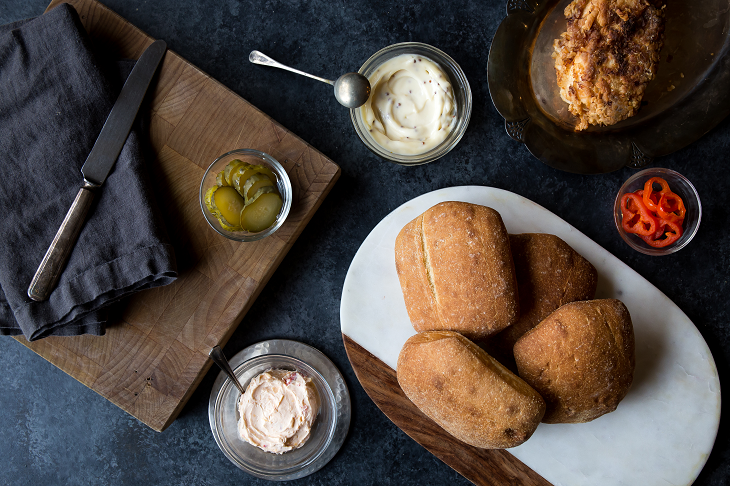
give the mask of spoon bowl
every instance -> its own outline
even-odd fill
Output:
[[[369,98],[371,91],[371,86],[368,79],[364,76],[358,73],[351,72],[343,75],[335,81],[334,86],[335,97],[339,103],[348,108],[356,108],[361,106],[366,103]]]

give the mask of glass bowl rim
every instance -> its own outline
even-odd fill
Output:
[[[361,108],[350,109],[350,118],[356,133],[365,146],[374,154],[389,161],[405,166],[420,165],[435,161],[449,153],[462,139],[468,127],[472,113],[473,99],[470,85],[462,68],[453,58],[441,50],[431,45],[419,42],[401,42],[384,47],[375,53],[364,63],[357,72],[364,75],[366,70],[375,65],[382,64],[381,58],[386,55],[399,50],[406,51],[410,48],[422,49],[428,52],[425,56],[432,55],[432,59],[443,68],[444,63],[456,76],[456,80],[450,79],[452,85],[457,85],[464,95],[464,105],[458,114],[455,130],[442,143],[425,153],[416,155],[401,155],[386,151],[365,136],[363,129],[359,123]]]
[[[301,359],[296,357],[278,353],[254,356],[238,365],[232,370],[236,376],[258,366],[266,365],[279,359],[291,361],[301,368],[295,370],[301,373],[303,371],[311,377],[317,377],[312,381],[317,389],[319,406],[328,408],[331,416],[330,421],[326,424],[327,428],[325,441],[322,447],[314,452],[305,462],[295,466],[290,466],[275,470],[265,470],[249,464],[242,464],[237,461],[233,462],[241,468],[257,477],[269,479],[273,476],[287,476],[298,472],[312,465],[326,450],[333,438],[337,424],[337,417],[334,393],[330,385],[318,370]],[[230,393],[241,394],[228,378],[223,384],[217,394],[215,402],[216,425],[220,416],[220,406],[224,398]],[[241,383],[245,390],[253,378],[262,373],[276,369],[284,369],[272,365],[255,374],[247,381]],[[322,385],[322,389],[317,385],[319,381]],[[213,432],[220,434],[220,429]]]
[[[695,187],[690,180],[678,172],[668,168],[652,167],[640,171],[634,174],[623,183],[617,193],[614,203],[614,221],[617,229],[622,239],[633,249],[647,255],[654,256],[662,256],[671,254],[676,252],[687,246],[697,233],[702,219],[702,204],[698,193]],[[693,225],[690,232],[684,234],[678,243],[675,243],[664,248],[655,248],[646,246],[642,246],[623,230],[620,203],[621,198],[627,191],[628,187],[640,179],[663,175],[667,174],[680,180],[687,187],[687,191],[697,205],[697,221]]]
[[[307,372],[311,369],[321,380],[328,397],[327,402],[319,389],[321,406],[328,406],[331,417],[326,432],[326,440],[307,462],[291,468],[271,472],[259,471],[239,462],[226,451],[218,436],[223,432],[216,427],[219,423],[218,404],[231,387],[236,388],[224,372],[219,373],[212,387],[208,406],[209,424],[216,443],[223,454],[240,469],[256,477],[269,480],[280,481],[302,478],[316,472],[327,464],[342,446],[349,430],[351,415],[351,403],[348,388],[341,373],[330,359],[316,348],[297,341],[281,339],[272,339],[251,345],[235,354],[229,361],[236,374],[257,365],[282,358],[301,364]]]
[[[255,149],[242,148],[229,151],[217,157],[208,167],[202,177],[199,189],[199,204],[204,217],[209,226],[218,234],[234,241],[243,242],[251,242],[259,240],[271,235],[283,225],[287,218],[291,208],[293,196],[291,182],[288,174],[282,164],[275,159],[272,155]],[[282,208],[277,216],[277,221],[271,226],[263,231],[254,233],[246,232],[239,232],[242,234],[237,235],[233,232],[224,232],[213,223],[214,217],[210,215],[204,201],[205,190],[205,182],[213,167],[222,160],[233,155],[240,155],[251,156],[270,164],[275,170],[276,174],[280,177],[281,183],[285,189],[281,195],[283,202]]]

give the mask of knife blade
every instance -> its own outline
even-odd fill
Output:
[[[100,132],[81,170],[84,182],[36,272],[28,288],[28,296],[35,301],[46,301],[56,285],[79,235],[96,192],[102,186],[120,154],[153,77],[166,51],[166,43],[158,39],[145,50],[131,71]]]

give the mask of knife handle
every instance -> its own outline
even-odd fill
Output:
[[[99,186],[87,181],[79,191],[34,276],[28,289],[28,296],[35,301],[46,301],[55,287],[82,228],[94,197],[95,191]]]

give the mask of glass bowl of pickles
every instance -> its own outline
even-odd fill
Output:
[[[204,216],[210,226],[218,233],[232,240],[246,242],[256,241],[272,234],[283,224],[290,210],[292,201],[292,189],[290,180],[282,165],[270,155],[253,149],[237,149],[219,156],[209,167],[202,178],[199,194],[200,205]]]

